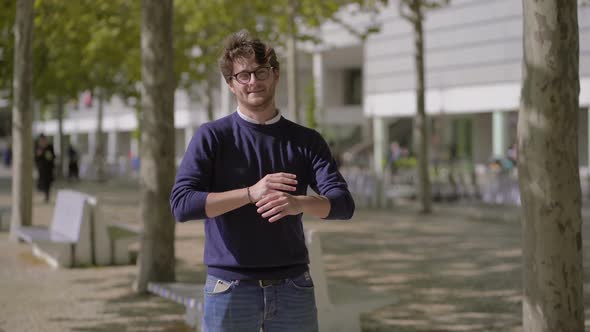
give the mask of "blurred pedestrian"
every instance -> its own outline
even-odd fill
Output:
[[[398,168],[396,164],[397,161],[402,158],[402,150],[398,141],[392,141],[389,147],[389,153],[387,162],[385,168],[389,170],[393,176],[397,173]]]
[[[507,159],[509,159],[515,167],[517,163],[518,153],[518,148],[517,143],[514,143],[510,145],[510,146],[507,150],[506,155]]]
[[[73,146],[73,145],[70,144],[68,148],[68,180],[79,180],[79,169],[78,162],[79,156],[78,158],[78,153]]]
[[[51,186],[54,179],[55,154],[54,152],[53,145],[50,144],[45,136],[41,134],[38,139],[35,154],[35,162],[38,170],[37,189],[45,194],[45,202],[49,202]]]
[[[3,152],[3,163],[6,168],[10,168],[11,167],[12,159],[12,149],[10,145],[7,145]]]

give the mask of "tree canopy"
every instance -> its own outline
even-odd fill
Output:
[[[16,8],[16,2],[13,0],[0,0],[0,100],[4,97],[8,98],[12,98],[12,79],[13,75],[14,39],[13,28],[15,20]]]
[[[58,96],[66,99],[74,98],[86,90],[99,91],[107,97],[117,94],[123,97],[139,96],[138,83],[141,79],[140,66],[140,0],[82,0],[78,1],[50,0],[36,0],[35,5],[35,34],[33,48],[33,78],[35,99],[44,103],[53,103]],[[226,0],[178,0],[174,2],[175,9],[174,26],[175,69],[178,86],[189,88],[217,74],[216,65],[224,38],[229,34],[244,28],[280,47],[285,45],[286,38],[291,34],[299,41],[317,39],[311,28],[316,27],[326,20],[331,19],[341,6],[350,3],[366,3],[359,0],[300,1],[284,0],[273,2],[258,0],[248,1]],[[13,0],[0,0],[0,90],[10,97],[14,49],[13,32],[15,5]],[[294,9],[288,13],[284,10],[288,7]]]

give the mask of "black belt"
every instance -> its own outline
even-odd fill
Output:
[[[286,283],[288,279],[264,280],[257,280],[247,279],[245,280],[241,280],[240,282],[251,284],[260,285],[258,286],[265,288],[263,287],[282,285]]]

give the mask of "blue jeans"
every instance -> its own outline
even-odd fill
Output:
[[[203,332],[259,332],[261,328],[265,332],[318,332],[317,311],[315,303],[313,282],[308,271],[299,276],[288,280],[283,283],[264,287],[251,281],[227,281],[208,275],[204,290]]]

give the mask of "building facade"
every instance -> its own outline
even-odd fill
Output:
[[[457,149],[458,157],[481,165],[494,157],[504,155],[515,139],[522,73],[522,3],[512,0],[453,0],[449,6],[427,12],[424,27],[426,87],[426,109],[431,118],[431,144],[432,158],[445,158],[450,147]],[[311,93],[315,96],[316,117],[325,136],[348,150],[358,144],[371,148],[373,159],[370,165],[377,173],[382,172],[390,143],[395,140],[412,150],[411,123],[416,110],[415,91],[414,38],[411,25],[400,17],[395,3],[374,14],[359,14],[354,6],[344,8],[339,15],[340,22],[346,22],[346,27],[339,23],[327,23],[317,31],[324,41],[320,45],[300,44],[299,64],[300,120],[304,117]],[[116,98],[105,104],[104,128],[108,163],[123,171],[137,155],[137,144],[134,133],[137,127],[135,111]],[[580,164],[583,168],[589,164],[590,90],[590,7],[579,7],[580,57]],[[77,146],[83,155],[90,156],[96,144],[96,124],[97,102],[90,107],[79,105],[69,111],[63,127],[67,140]],[[195,129],[206,120],[204,106],[185,91],[177,91],[175,108],[176,154],[179,161]],[[236,104],[222,79],[215,94],[214,101],[217,117],[231,113]],[[56,137],[57,121],[36,121],[33,131]],[[285,69],[279,85],[279,108],[287,110]],[[381,29],[364,39],[359,37],[365,29],[376,26]]]

